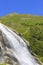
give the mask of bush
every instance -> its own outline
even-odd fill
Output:
[[[29,38],[30,46],[33,52],[34,52],[38,55],[43,56],[43,33],[41,32],[43,32],[40,28],[39,26],[34,26],[30,27],[30,33]]]

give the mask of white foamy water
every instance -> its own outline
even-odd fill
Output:
[[[3,37],[6,43],[6,45],[9,45],[13,51],[13,54],[12,54],[18,61],[20,65],[41,65],[37,62],[39,61],[36,61],[34,57],[33,57],[28,49],[26,44],[22,38],[14,32],[4,25],[0,23],[0,30],[2,31]]]

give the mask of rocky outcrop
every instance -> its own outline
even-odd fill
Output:
[[[3,38],[1,30],[0,31],[0,62],[4,62],[10,65],[18,65],[19,64],[17,60],[12,54],[12,49],[11,51],[10,47],[6,46],[6,45]]]

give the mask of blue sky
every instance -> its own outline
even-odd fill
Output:
[[[22,14],[28,14],[41,15],[43,16],[43,0],[0,0],[0,16],[3,16],[14,12]]]

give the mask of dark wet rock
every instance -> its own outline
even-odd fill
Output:
[[[3,56],[6,56],[12,59],[13,61],[18,62],[16,58],[10,54],[7,53]]]
[[[11,48],[11,46],[9,44],[8,40],[6,39],[6,35],[5,34],[3,35],[4,41],[4,45],[5,47],[8,46],[6,47]]]
[[[10,57],[6,56],[5,59],[5,63],[12,65],[14,65],[19,64],[17,62],[13,61]]]
[[[8,41],[7,42],[5,40],[6,40],[6,38],[3,39],[2,33],[0,29],[0,62],[4,62],[10,65],[18,65],[18,62],[17,59],[15,58],[8,49],[10,49],[11,50],[10,45],[8,45]],[[8,51],[10,54],[8,54]],[[6,44],[7,43],[7,45]],[[5,40],[4,39],[5,39]]]
[[[3,48],[2,49],[1,41],[0,44],[0,62],[3,62],[4,60]]]

